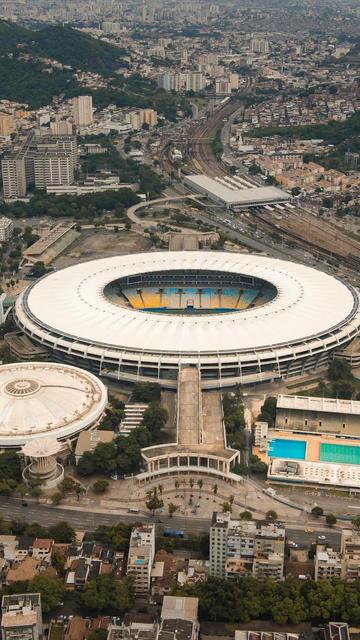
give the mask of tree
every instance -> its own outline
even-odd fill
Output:
[[[49,528],[49,533],[52,538],[58,543],[68,543],[72,542],[75,538],[75,530],[66,521],[62,521],[54,525]]]
[[[149,431],[153,442],[157,442],[160,436],[161,430],[165,425],[168,419],[168,411],[157,402],[153,402],[145,411],[143,415],[142,425],[146,427]]]
[[[76,483],[74,489],[75,493],[79,502],[80,499],[80,496],[86,493],[86,489],[79,483]]]
[[[84,605],[99,612],[107,608],[112,607],[118,611],[120,615],[131,609],[134,599],[133,577],[129,576],[119,581],[115,580],[112,575],[104,574],[106,575],[100,575],[86,584],[84,590],[81,595],[81,599]]]
[[[28,593],[40,593],[41,597],[42,612],[47,613],[57,607],[63,599],[65,592],[65,587],[62,581],[52,578],[47,577],[42,575],[38,575],[28,583]]]
[[[58,551],[55,551],[52,555],[51,561],[52,565],[56,570],[58,574],[62,577],[65,575],[65,569],[66,559],[65,555],[64,555]]]
[[[203,481],[204,480],[200,479],[198,481],[197,479],[197,484],[199,488],[200,494],[201,495],[203,485]]]
[[[54,494],[53,494],[51,498],[51,500],[54,505],[58,505],[62,502],[63,498],[64,497],[62,493],[58,492]]]
[[[156,510],[157,510],[163,507],[163,500],[158,497],[155,493],[151,494],[145,504],[148,510],[151,511],[152,515],[154,516]]]
[[[231,505],[229,502],[224,502],[222,505],[222,510],[224,513],[233,511],[232,510]]]
[[[30,272],[30,276],[34,278],[39,278],[46,274],[47,270],[44,264],[44,262],[40,261],[38,261],[31,267]]]
[[[318,506],[316,506],[312,508],[311,512],[314,517],[319,517],[324,515],[324,512],[322,508]]]
[[[351,520],[353,529],[357,531],[360,531],[360,516],[356,516]]]
[[[218,485],[216,484],[214,484],[212,488],[214,496],[216,496],[218,492]]]
[[[43,492],[40,486],[36,486],[32,488],[30,492],[32,497],[36,498],[37,502],[38,503]]]
[[[270,396],[265,399],[264,403],[261,408],[261,411],[259,417],[260,421],[268,422],[269,426],[274,426],[275,422],[276,415],[276,411],[277,397]]]
[[[334,514],[330,513],[328,515],[327,513],[325,520],[327,525],[331,527],[335,525],[337,521],[337,519]]]
[[[168,512],[170,517],[173,517],[173,514],[177,511],[179,507],[173,503],[171,501],[168,506]]]
[[[109,486],[109,481],[108,481],[104,479],[100,479],[94,483],[93,488],[94,492],[98,494],[101,494],[106,492]]]
[[[177,492],[180,486],[180,484],[178,480],[176,479],[174,483],[175,489]]]
[[[271,521],[276,521],[278,518],[277,512],[273,510],[268,510],[265,516],[266,520]]]
[[[252,519],[252,515],[250,511],[244,510],[246,511],[241,512],[239,515],[240,520],[247,521],[253,520]]]

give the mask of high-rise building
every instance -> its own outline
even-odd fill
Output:
[[[39,640],[43,632],[42,623],[41,600],[39,593],[25,593],[27,594],[4,595],[2,599],[2,611],[1,630],[2,640]]]
[[[16,126],[14,117],[12,115],[4,113],[0,113],[0,137],[4,137],[6,138],[16,131]]]
[[[75,125],[82,127],[90,125],[93,121],[93,105],[92,96],[80,96],[73,98],[72,102],[73,110],[73,117]]]
[[[149,592],[151,584],[151,572],[155,554],[155,524],[149,525],[142,525],[133,528],[130,539],[127,568],[127,573],[134,576],[134,586],[135,592],[139,594]]]
[[[270,577],[276,580],[281,580],[283,576],[284,554],[285,530],[281,527],[277,527],[272,524],[258,526],[253,522],[243,522],[236,520],[231,520],[230,514],[214,513],[210,532],[210,575],[217,577],[229,578],[240,575],[252,574],[259,578]]]
[[[251,38],[250,46],[251,52],[265,55],[269,53],[270,52],[270,48],[269,41],[266,40],[261,38],[253,38],[252,40]]]
[[[43,189],[48,186],[65,185],[71,185],[74,181],[74,166],[71,155],[67,152],[61,151],[55,151],[37,154],[34,158],[34,169],[35,185],[37,189]]]
[[[0,242],[4,242],[9,241],[11,237],[13,232],[13,221],[9,218],[3,216],[1,217],[0,218]]]
[[[205,88],[206,84],[205,78],[202,72],[198,71],[190,72],[185,75],[185,85],[186,91],[192,91],[196,93],[203,90]]]
[[[65,185],[72,184],[74,180],[74,174],[78,161],[78,154],[76,136],[35,136],[32,132],[14,152],[5,155],[1,162],[4,198],[8,200],[25,197],[28,185],[35,184],[36,188],[44,188],[51,185]]]
[[[141,120],[142,124],[147,124],[150,126],[148,127],[153,127],[157,125],[158,120],[157,113],[155,110],[151,109],[143,109],[140,113]]]
[[[71,136],[73,132],[73,123],[68,120],[57,120],[59,121],[51,122],[50,127],[50,131],[52,135],[60,136],[67,135]]]
[[[1,167],[3,187],[4,199],[8,200],[26,197],[27,184],[25,166],[25,156],[21,153],[17,153],[5,155],[1,161]]]

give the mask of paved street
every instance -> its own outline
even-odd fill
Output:
[[[152,520],[152,516],[141,514],[127,514],[121,515],[109,512],[87,511],[79,505],[78,507],[53,507],[29,501],[27,507],[23,507],[19,499],[3,497],[0,503],[0,515],[5,519],[30,522],[37,522],[46,527],[61,521],[66,520],[77,530],[93,529],[101,525],[111,525],[121,521],[129,523]],[[326,540],[333,546],[338,547],[340,540],[340,531],[325,528],[320,521],[316,526],[316,531],[313,524],[313,532],[306,533],[303,525],[291,524],[287,530],[287,537],[295,543],[308,545],[315,540],[318,534],[326,535]],[[161,516],[154,519],[159,525],[184,530],[186,534],[196,534],[209,531],[210,519],[206,518],[202,519],[198,518]]]

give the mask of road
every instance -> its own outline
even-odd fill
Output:
[[[66,521],[77,530],[93,530],[101,525],[111,525],[122,521],[130,524],[141,521],[160,521],[162,526],[169,526],[176,529],[182,529],[187,534],[197,534],[209,531],[210,519],[175,517],[162,516],[153,518],[143,513],[135,514],[117,514],[109,512],[86,511],[80,507],[56,507],[28,501],[28,507],[22,507],[21,499],[2,497],[0,504],[0,514],[2,518],[31,523],[37,522],[46,527],[61,521]],[[326,535],[326,539],[333,547],[338,548],[340,543],[340,531],[333,529],[325,528],[319,523],[313,533],[306,533],[303,526],[296,527],[292,526],[286,529],[288,538],[299,545],[309,546],[311,542],[315,540],[318,534]]]

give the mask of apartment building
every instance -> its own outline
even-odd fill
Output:
[[[314,575],[315,581],[320,580],[331,580],[335,578],[341,578],[342,570],[342,565],[341,554],[331,548],[328,548],[324,545],[317,545],[315,559],[315,573]]]
[[[3,187],[4,199],[9,200],[20,198],[24,198],[26,196],[27,186],[27,181],[25,167],[25,159],[21,152],[13,154],[9,153],[4,156],[1,161],[1,167]]]
[[[12,115],[5,113],[0,113],[0,138],[6,138],[10,137],[12,133],[16,132],[16,125],[14,117]]]
[[[346,581],[353,581],[360,578],[360,532],[355,530],[344,530],[343,529],[341,539],[342,575],[341,573],[341,578]]]
[[[52,185],[68,185],[74,183],[74,174],[78,161],[78,151],[75,136],[35,136],[32,131],[25,139],[21,139],[15,146],[14,150],[4,155],[1,164],[4,196],[5,200],[10,200],[25,197],[29,185],[34,184],[36,188],[42,189]]]
[[[68,152],[47,152],[34,157],[34,171],[35,185],[37,189],[44,189],[49,186],[71,185],[74,181],[74,166],[72,158]]]
[[[72,107],[73,119],[76,126],[86,126],[90,125],[93,121],[93,103],[92,96],[79,96],[72,99]]]
[[[5,216],[1,216],[3,217],[0,217],[0,242],[4,242],[9,241],[11,237],[13,232],[13,221]]]
[[[2,640],[40,640],[43,633],[42,623],[41,600],[39,592],[26,594],[6,595],[2,597],[2,609],[1,634]]]
[[[127,570],[127,575],[133,575],[135,580],[134,585],[135,593],[140,594],[144,594],[150,592],[151,580],[151,572],[155,555],[155,524],[150,525],[142,525],[133,528],[131,535],[129,547]]]
[[[217,577],[230,578],[234,576],[251,574],[259,578],[268,577],[278,580],[283,579],[285,529],[272,524],[258,525],[253,522],[244,522],[236,520],[231,520],[230,514],[214,513],[210,533],[210,575]]]

